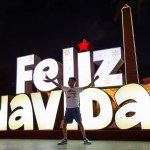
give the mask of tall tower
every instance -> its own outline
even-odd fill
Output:
[[[132,16],[131,7],[130,7],[126,4],[125,4],[121,11],[122,11],[122,22],[123,38],[124,53],[125,69],[126,84],[135,83],[139,83],[138,67],[137,64],[136,50],[135,43],[134,34],[133,25]]]

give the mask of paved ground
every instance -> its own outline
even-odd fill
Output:
[[[150,142],[134,141],[92,141],[92,145],[84,145],[82,140],[68,140],[68,144],[66,145],[57,145],[57,142],[60,140],[48,140],[30,139],[1,139],[0,142],[0,150],[150,150]]]

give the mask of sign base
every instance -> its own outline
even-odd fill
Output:
[[[135,130],[137,129],[131,130],[113,130],[109,129],[111,130],[90,130],[86,131],[87,137],[91,140],[120,140],[137,141],[150,141],[150,130]],[[28,130],[28,131],[17,130],[13,131],[12,130],[8,131],[0,131],[0,139],[62,139],[63,137],[63,132],[60,130],[52,130],[54,131],[46,130],[31,130],[33,131]],[[75,131],[69,130],[68,133],[68,139],[82,139],[82,135],[80,131]]]

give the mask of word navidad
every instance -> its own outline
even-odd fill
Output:
[[[141,129],[150,129],[150,98],[148,93],[141,85],[135,84],[129,84],[122,87],[117,91],[115,95],[115,99],[119,109],[114,113],[112,106],[111,100],[109,95],[102,90],[97,88],[90,88],[83,91],[80,96],[80,104],[83,122],[84,126],[86,130],[91,129],[89,130],[103,129],[108,127],[111,123],[115,121],[116,125],[119,129],[129,129],[134,127],[138,124],[141,124]],[[44,100],[41,93],[32,93],[29,95],[24,94],[20,94],[16,96],[9,102],[9,96],[2,96],[1,99],[0,122],[0,130],[8,130],[8,128],[11,130],[16,130],[22,127],[26,130],[34,130],[34,116],[39,130],[43,130],[47,129],[53,131],[56,120],[57,113],[62,112],[58,109],[59,104],[61,100],[62,90],[57,90],[55,91],[51,91],[49,98],[46,98],[48,104],[44,105],[45,98]],[[97,116],[93,117],[93,100],[97,102],[100,106],[100,112]],[[78,125],[74,122],[68,126],[68,129],[78,130]],[[129,117],[127,114],[131,112],[135,114]],[[11,109],[11,111],[8,115],[8,109]],[[135,101],[128,102],[128,100],[133,100]]]
[[[78,79],[78,86],[85,86],[89,84],[94,76],[99,75],[100,77],[95,83],[95,87],[84,90],[80,95],[80,105],[84,127],[91,130],[107,128],[111,123],[115,121],[117,127],[121,129],[128,129],[140,124],[142,129],[150,129],[150,98],[148,93],[141,85],[135,84],[131,84],[123,86],[123,76],[122,73],[117,73],[123,62],[121,54],[121,48],[116,48],[104,50],[100,50],[91,52],[76,53],[78,52],[73,48],[63,49],[63,65],[55,60],[50,58],[40,61],[40,58],[34,55],[30,55],[22,57],[17,58],[17,74],[16,93],[17,95],[10,100],[9,96],[1,96],[0,123],[0,130],[15,130],[19,129],[23,127],[25,131],[26,130],[33,130],[35,126],[35,119],[39,130],[50,129],[48,130],[53,130],[55,126],[56,119],[57,113],[61,112],[59,111],[59,105],[62,99],[62,90],[56,90],[56,87],[53,83],[45,81],[45,74],[56,81],[56,82],[67,86],[68,80],[69,77],[74,76]],[[119,88],[115,95],[115,100],[118,106],[118,110],[114,113],[111,101],[110,96],[99,88],[106,87],[111,87],[113,86],[121,86],[123,87]],[[32,84],[34,83],[37,89],[41,91],[51,91],[50,95],[47,99],[43,98],[41,92],[35,93],[32,92]],[[97,116],[93,116],[93,101],[96,101],[100,106],[100,112]],[[67,129],[72,129],[77,130],[78,128],[77,124],[74,121],[73,124],[69,125]],[[131,112],[135,114],[131,116],[126,115]],[[97,64],[97,69],[95,72],[94,67]],[[65,102],[65,94],[64,97],[64,105],[66,105]],[[46,104],[43,103],[47,100]],[[11,112],[8,113],[9,109]],[[135,101],[128,101],[133,100]]]

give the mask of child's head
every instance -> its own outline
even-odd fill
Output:
[[[76,78],[74,77],[70,77],[68,81],[68,85],[71,87],[75,87],[76,82]]]

